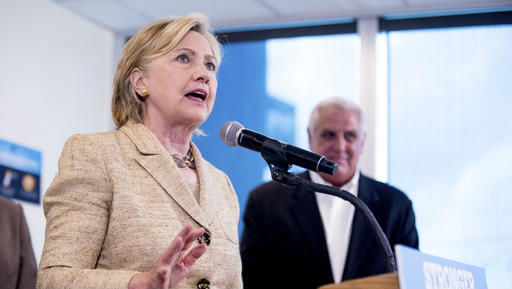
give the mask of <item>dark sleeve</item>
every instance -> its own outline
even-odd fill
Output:
[[[418,249],[419,247],[419,240],[415,222],[415,214],[413,209],[412,202],[408,200],[405,212],[400,231],[401,233],[397,241],[398,244],[402,244],[410,247]]]
[[[268,272],[263,272],[264,268],[269,268],[264,263],[266,259],[268,263],[273,261],[267,255],[269,251],[266,242],[267,237],[266,236],[264,226],[264,217],[261,211],[261,205],[258,200],[257,195],[257,189],[252,191],[247,202],[245,212],[243,217],[244,221],[244,228],[240,246],[242,262],[242,274],[244,286],[245,289],[260,288],[264,288],[268,285],[267,280]]]
[[[21,289],[30,288],[35,288],[36,284],[37,271],[37,267],[35,258],[32,246],[30,235],[24,214],[21,206],[19,206],[20,228],[20,264],[18,280],[17,284],[17,288]]]

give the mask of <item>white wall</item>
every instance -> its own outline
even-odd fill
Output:
[[[113,126],[110,115],[110,99],[114,57],[114,33],[97,26],[49,0],[1,0],[0,8],[0,138],[42,151],[42,164],[41,191],[45,192],[57,171],[57,162],[65,141],[71,134],[110,130]],[[44,241],[45,219],[41,205],[22,203],[29,226],[36,258],[39,263]]]

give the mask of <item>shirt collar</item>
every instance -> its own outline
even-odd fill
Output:
[[[356,196],[357,196],[357,192],[358,184],[360,177],[360,172],[357,168],[356,172],[352,178],[346,183],[339,188],[347,191]],[[311,180],[315,183],[319,184],[332,186],[332,184],[331,184],[326,181],[316,172],[310,170],[309,173]]]

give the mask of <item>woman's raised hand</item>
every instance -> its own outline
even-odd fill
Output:
[[[137,274],[131,280],[128,287],[130,289],[156,289],[154,288],[165,289],[172,288],[188,275],[192,266],[206,251],[206,245],[202,244],[198,245],[187,251],[194,241],[205,232],[204,228],[193,229],[192,225],[187,223],[172,242],[158,258],[151,271]]]

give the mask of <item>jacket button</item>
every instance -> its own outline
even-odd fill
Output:
[[[197,242],[198,240],[199,244],[201,244],[206,243],[204,244],[209,245],[211,241],[210,233],[206,232],[204,234],[198,237]]]
[[[210,289],[210,284],[209,280],[205,279],[201,279],[197,284],[197,288],[200,289]]]

